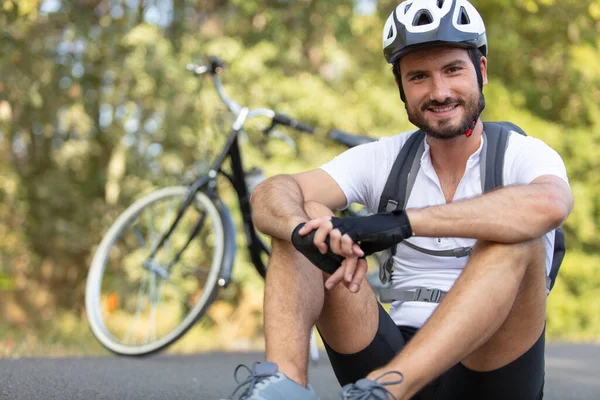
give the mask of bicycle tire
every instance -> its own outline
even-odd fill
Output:
[[[214,201],[202,191],[195,193],[195,203],[187,209],[193,208],[200,213],[200,209],[204,210],[206,215],[212,222],[210,235],[214,245],[213,255],[203,288],[200,297],[182,320],[175,328],[158,339],[139,344],[127,344],[122,342],[123,338],[119,339],[109,329],[103,316],[103,305],[107,300],[102,297],[102,291],[103,279],[106,272],[107,263],[115,244],[129,227],[151,207],[167,199],[183,199],[188,191],[188,187],[178,186],[159,189],[149,194],[136,201],[121,214],[105,234],[93,258],[86,282],[85,302],[88,321],[93,334],[105,348],[119,355],[132,356],[140,356],[147,355],[160,351],[176,341],[187,332],[204,313],[215,298],[218,276],[223,261],[225,242],[223,221]],[[148,280],[156,279],[157,272],[147,271],[146,275]],[[159,284],[159,294],[164,290],[164,278]],[[135,319],[139,317],[140,300],[138,299]],[[155,301],[156,293],[153,298],[148,294],[151,302]],[[124,257],[123,262],[123,269],[127,268]],[[140,282],[138,296],[142,293]],[[110,303],[110,294],[108,299]],[[154,312],[156,317],[156,308]],[[154,273],[155,277],[151,278]]]

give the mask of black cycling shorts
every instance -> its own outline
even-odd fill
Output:
[[[507,365],[493,371],[483,372],[474,371],[459,363],[421,390],[418,394],[412,397],[413,400],[465,400],[469,399],[486,400],[541,400],[543,396],[545,365],[544,353],[545,347],[545,330],[538,340],[526,353]],[[338,381],[342,385],[355,382],[359,379],[366,377],[369,373],[391,361],[394,357],[417,332],[417,328],[396,326],[387,312],[379,304],[379,328],[374,340],[363,350],[357,353],[348,355],[335,352],[325,343],[326,349]]]

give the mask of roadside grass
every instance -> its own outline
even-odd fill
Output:
[[[242,269],[238,282],[244,282],[240,284],[234,283],[228,288],[220,292],[218,298],[209,308],[206,314],[181,338],[162,354],[188,354],[221,351],[264,351],[263,318],[263,283],[250,269]],[[84,314],[71,311],[64,311],[59,313],[41,328],[36,330],[13,327],[0,323],[0,358],[99,356],[105,356],[113,354],[101,345],[92,334]],[[581,303],[599,305],[597,298],[587,298],[587,303],[565,296],[565,283],[559,280],[549,300],[548,311],[547,338],[549,342],[577,342],[600,343],[600,332],[598,332],[598,316],[588,308],[596,307],[581,307]],[[581,315],[587,317],[587,323],[571,324],[573,315]],[[319,347],[324,348],[319,337]]]
[[[32,332],[26,333],[0,325],[0,358],[49,357],[107,356],[113,354],[107,350],[95,339],[85,321],[79,321],[69,337],[57,332],[45,332],[36,334]],[[221,351],[259,351],[264,349],[264,338],[260,336],[249,338],[238,337],[231,340],[224,340],[227,330],[234,331],[234,327],[226,327],[224,332],[219,329],[213,328],[206,329],[198,323],[180,339],[162,353],[169,354],[190,354],[202,352]]]

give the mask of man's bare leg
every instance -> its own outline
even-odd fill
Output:
[[[515,360],[533,346],[542,333],[545,325],[546,311],[546,277],[545,248],[542,238],[525,247],[531,250],[532,261],[526,269],[509,314],[500,327],[489,339],[476,350],[462,360],[463,364],[469,368],[478,371],[490,371],[501,367]]]
[[[542,238],[528,242],[510,245],[485,242],[478,243],[466,267],[450,292],[420,331],[400,354],[385,367],[368,375],[373,378],[386,371],[397,370],[404,374],[405,382],[393,388],[394,393],[402,399],[410,397],[431,380],[461,360],[466,367],[479,371],[490,371],[510,363],[531,348],[540,336],[544,328],[546,295],[545,288],[545,248]]]
[[[352,353],[363,349],[371,342],[377,332],[378,322],[378,308],[375,296],[368,284],[363,284],[359,293],[352,293],[342,284],[331,290],[324,290],[324,274],[294,248],[290,242],[273,239],[272,254],[266,279],[265,298],[265,318],[266,360],[279,364],[279,370],[292,379],[303,385],[307,384],[307,370],[308,350],[311,328],[319,320],[319,330],[333,349],[345,353]],[[333,214],[328,208],[315,202],[305,203],[305,211],[313,219]]]

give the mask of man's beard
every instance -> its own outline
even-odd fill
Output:
[[[472,126],[473,122],[479,115],[485,106],[485,100],[482,92],[478,91],[466,100],[460,99],[447,98],[442,103],[435,100],[428,102],[421,107],[421,110],[405,105],[410,122],[416,126],[427,135],[433,138],[447,140],[455,138],[465,134]],[[438,120],[436,127],[426,120],[424,114],[428,107],[449,105],[450,104],[457,104],[463,107],[465,111],[463,119],[457,125],[452,125],[449,119]]]

